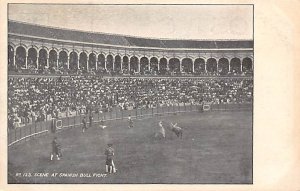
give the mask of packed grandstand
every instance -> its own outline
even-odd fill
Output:
[[[58,117],[58,113],[67,112],[85,113],[90,112],[106,112],[113,109],[124,110],[131,108],[152,108],[177,104],[202,104],[203,102],[213,104],[252,103],[253,95],[253,41],[210,41],[149,39],[116,35],[68,30],[17,22],[9,20],[8,70],[9,74],[8,83],[8,110],[9,128],[15,128],[23,124],[46,120],[47,116]]]

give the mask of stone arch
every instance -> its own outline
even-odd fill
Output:
[[[27,67],[30,69],[36,69],[38,68],[37,61],[37,50],[33,47],[32,47],[28,49],[27,65]]]
[[[141,74],[144,74],[148,72],[149,70],[149,59],[146,57],[142,57],[140,60],[140,70]]]
[[[16,67],[19,68],[25,68],[26,66],[26,58],[27,60],[26,56],[27,58],[26,48],[22,46],[18,46],[16,50],[16,55],[15,59]]]
[[[253,70],[253,62],[251,58],[247,57],[245,57],[244,59],[243,57],[242,64],[242,71],[245,72],[252,72]]]
[[[67,69],[68,67],[68,54],[65,50],[61,50],[58,55],[58,69]]]
[[[169,61],[169,68],[171,72],[175,72],[176,73],[180,72],[180,63],[181,65],[180,60],[179,58],[171,58]]]
[[[16,48],[20,47],[21,45],[24,49],[25,47],[26,52],[28,52],[28,49],[32,47],[31,45],[30,47],[23,43],[19,43]],[[34,45],[33,47],[35,47]]]
[[[14,51],[15,51],[17,47],[16,44],[12,43],[13,42],[8,42],[8,46],[12,47]]]
[[[136,56],[132,56],[130,59],[130,72],[138,72],[138,66],[139,68],[138,63],[138,58]]]
[[[98,56],[98,68],[101,69],[105,69],[105,60],[106,62],[105,55],[102,53],[101,52]]]
[[[58,48],[57,51],[59,53],[63,51],[67,53],[67,57],[69,57],[71,52],[73,52],[71,51],[78,52],[73,49],[72,51],[67,50],[69,49],[63,48]],[[57,49],[55,47],[52,49]]]
[[[182,59],[182,71],[186,73],[192,73],[193,71],[193,60],[190,58],[186,58]]]
[[[196,58],[194,62],[194,72],[196,73],[200,73],[198,74],[205,72],[205,59],[203,58]]]
[[[84,51],[80,53],[79,58],[79,69],[84,71],[85,72],[86,72],[88,68],[87,67],[87,55],[85,51]]]
[[[71,53],[70,51],[69,62],[69,68],[72,72],[76,72],[77,71],[79,67],[78,60],[79,60],[77,52],[73,51]]]
[[[150,70],[152,74],[154,72],[156,75],[158,72],[158,58],[156,57],[152,57],[150,60]]]
[[[48,55],[49,51],[49,48],[46,46],[42,46],[37,49],[39,53],[40,51],[40,50],[44,49],[47,53]]]
[[[225,57],[221,58],[220,58],[218,62],[218,72],[222,75],[224,75],[228,74],[229,70],[229,62],[228,58],[223,58]]]
[[[163,75],[165,75],[167,73],[168,67],[168,60],[167,59],[163,57],[163,59],[162,57],[159,61],[159,73]]]
[[[110,51],[107,53],[103,53],[107,56],[106,57],[110,55],[114,58],[114,57],[118,54]]]
[[[57,68],[57,51],[54,49],[53,49],[49,51],[49,58],[48,63],[49,61],[49,68]]]
[[[129,70],[129,60],[128,56],[124,55],[126,56],[123,56],[122,61],[122,69],[125,71]]]
[[[119,72],[121,71],[121,68],[122,60],[120,55],[116,55],[114,61],[115,59],[114,66],[114,71]]]
[[[113,63],[114,65],[113,61],[114,63],[113,55],[109,54],[108,56],[107,54],[106,61],[106,69],[109,71],[113,71]]]
[[[89,54],[94,53],[96,57],[97,58],[100,53],[101,52],[96,51],[98,50],[92,49],[89,53]],[[97,60],[97,59],[96,58],[96,60]]]
[[[207,61],[206,65],[208,66],[206,66],[207,72],[212,73],[216,73],[217,71],[217,60],[214,58],[209,58]]]
[[[73,49],[67,53],[69,53],[69,57],[73,51],[74,52],[78,55],[78,58],[81,52],[76,49]]]
[[[239,58],[235,57],[231,59],[230,64],[230,72],[235,73],[240,73],[241,71],[241,60]]]
[[[38,47],[35,45],[31,45],[27,47],[27,53],[29,49],[34,48],[37,53],[39,52],[39,47]]]
[[[59,48],[52,46],[52,47],[48,49],[48,50],[49,55],[51,50],[52,50],[56,51],[57,55],[60,51]]]
[[[97,59],[96,58],[96,54],[93,52],[89,54],[88,62],[89,70],[95,71],[96,69],[97,60],[96,62]]]
[[[48,53],[44,48],[43,48],[39,50],[38,62],[39,68],[40,69],[45,69],[47,67]]]

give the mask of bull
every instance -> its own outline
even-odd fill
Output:
[[[177,137],[182,139],[183,132],[183,128],[182,128],[178,126],[177,127],[177,123],[173,124],[174,123],[171,123],[170,130],[175,133]]]

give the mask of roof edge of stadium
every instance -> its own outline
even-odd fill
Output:
[[[54,26],[49,26],[41,24],[31,23],[23,21],[20,21],[8,19],[8,23],[11,22],[19,23],[24,24],[36,26],[41,27],[56,29],[61,30],[79,32],[88,33],[105,35],[109,35],[123,37],[135,38],[139,39],[158,40],[166,40],[185,41],[253,41],[253,39],[188,39],[170,38],[162,38],[146,37],[131,35],[120,34],[112,33],[108,33],[96,31],[87,31],[83,30],[66,28]]]
[[[175,51],[180,50],[178,51],[189,50],[227,50],[248,50],[253,51],[253,48],[227,48],[223,49],[219,48],[215,49],[211,48],[206,49],[202,48],[170,48],[152,47],[145,47],[131,46],[127,46],[108,44],[94,43],[78,41],[73,41],[60,39],[58,40],[62,42],[73,43],[81,43],[91,45],[99,45],[109,47],[120,48],[124,48],[124,49],[128,48],[133,49],[143,49],[160,50]],[[19,35],[21,36],[30,38],[34,38],[38,39],[42,38],[43,39],[56,41],[56,39],[42,37],[38,37],[26,35],[21,34],[23,35]],[[20,34],[11,33],[7,33],[10,35],[20,36],[18,35]]]

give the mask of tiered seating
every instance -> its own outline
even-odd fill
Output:
[[[130,103],[134,107],[150,107],[165,104],[171,105],[181,103],[197,103],[203,101],[216,104],[223,103],[252,103],[253,79],[196,79],[174,78],[170,79],[152,78],[142,79],[144,78],[113,78],[105,79],[87,76],[73,76],[75,77],[55,78],[26,78],[22,77],[18,78],[10,78],[8,82],[8,103],[9,117],[12,121],[16,118],[23,118],[23,121],[36,120],[45,120],[45,116],[50,114],[55,116],[56,112],[65,112],[68,110],[78,111],[84,108],[92,108],[94,111],[99,110],[106,110],[109,108],[117,107],[126,108]]]

